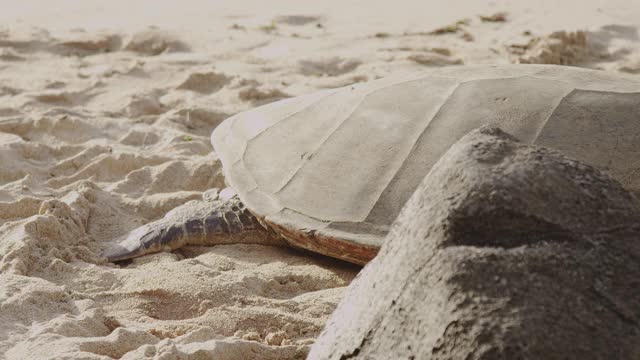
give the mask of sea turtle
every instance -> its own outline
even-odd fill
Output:
[[[549,65],[447,66],[430,71],[387,78],[279,101],[231,117],[218,126],[211,135],[212,144],[222,163],[226,180],[237,196],[226,190],[218,200],[191,202],[173,210],[163,218],[145,225],[123,236],[118,245],[105,253],[107,260],[116,261],[191,244],[197,245],[245,242],[271,244],[281,242],[358,264],[365,264],[375,256],[396,216],[433,165],[452,144],[471,130],[487,124],[497,126],[525,142],[550,147],[606,171],[632,191],[640,191],[640,79],[601,71]]]

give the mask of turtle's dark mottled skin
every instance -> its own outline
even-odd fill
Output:
[[[116,247],[109,250],[103,255],[110,261],[120,261],[147,254],[163,251],[171,251],[185,245],[206,245],[248,243],[255,243],[273,245],[283,245],[284,241],[278,235],[261,225],[258,219],[246,208],[236,194],[226,199],[216,199],[212,201],[192,201],[174,209],[158,220],[144,225],[127,234]]]

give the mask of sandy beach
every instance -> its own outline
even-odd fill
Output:
[[[4,4],[0,19],[0,359],[209,359],[303,359],[360,267],[336,260],[288,248],[251,245],[190,246],[174,252],[146,256],[116,265],[99,256],[121,235],[164,214],[179,205],[225,187],[221,164],[210,143],[210,132],[227,117],[259,105],[321,89],[333,88],[433,67],[478,64],[536,63],[578,66],[640,76],[640,2],[629,0],[603,1],[446,1],[329,1],[321,2],[236,0],[224,1],[185,0],[180,2],[128,1],[30,1]]]

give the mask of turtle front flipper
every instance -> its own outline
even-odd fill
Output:
[[[263,227],[252,213],[248,211],[236,195],[230,198],[211,201],[192,201],[184,204],[168,212],[163,218],[134,229],[120,238],[118,245],[106,251],[103,255],[110,261],[119,261],[162,251],[171,251],[185,245],[209,245],[247,243],[270,245],[282,245],[286,242],[273,232]]]

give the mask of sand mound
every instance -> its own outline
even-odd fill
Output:
[[[313,23],[319,23],[323,18],[319,16],[307,15],[283,15],[277,16],[274,20],[274,22],[294,26],[301,26]]]
[[[459,65],[464,64],[462,60],[458,58],[454,58],[439,53],[433,52],[425,52],[421,53],[417,53],[409,55],[407,59],[415,62],[422,65],[431,66],[440,66],[455,65]]]
[[[583,31],[571,32],[559,31],[544,37],[537,37],[533,39],[527,44],[521,47],[511,47],[514,53],[522,53],[514,60],[516,63],[533,64],[543,64],[574,65],[583,62],[593,56],[597,55],[587,42],[587,34]]]
[[[635,317],[640,309],[639,264],[636,259],[640,251],[639,232],[640,202],[613,179],[589,166],[567,158],[555,151],[520,144],[498,129],[484,128],[467,135],[453,145],[427,176],[398,218],[383,248],[350,287],[310,354],[310,359],[432,358],[443,359],[602,359],[609,358],[632,359],[640,354],[640,328]]]
[[[277,89],[262,89],[258,87],[249,87],[249,88],[242,90],[238,93],[238,96],[242,101],[249,102],[257,106],[260,105],[290,97],[291,96]]]
[[[196,72],[188,75],[188,77],[176,88],[182,90],[189,90],[205,94],[210,94],[219,90],[229,83],[230,78],[223,74],[219,74],[214,72]]]
[[[155,29],[135,33],[123,49],[145,55],[152,56],[167,52],[180,52],[189,51],[189,46],[174,35],[168,32]]]
[[[26,60],[26,58],[17,54],[15,51],[9,48],[5,49],[4,48],[0,50],[0,60],[5,61],[22,61]]]
[[[55,45],[61,55],[74,56],[86,56],[101,53],[111,52],[119,50],[122,45],[122,40],[120,36],[115,34],[105,33],[103,34],[84,34],[75,38],[64,40]]]
[[[308,76],[312,75],[317,76],[335,76],[344,74],[354,71],[361,63],[361,61],[354,59],[346,59],[338,57],[330,57],[332,58],[318,59],[300,60],[298,64],[300,73]]]
[[[553,64],[591,67],[615,70],[633,73],[634,64],[640,55],[639,50],[633,43],[638,42],[638,30],[635,26],[607,25],[593,31],[557,31],[545,36],[534,37],[527,43],[523,45],[511,45],[508,50],[512,55],[512,62],[528,64]]]

